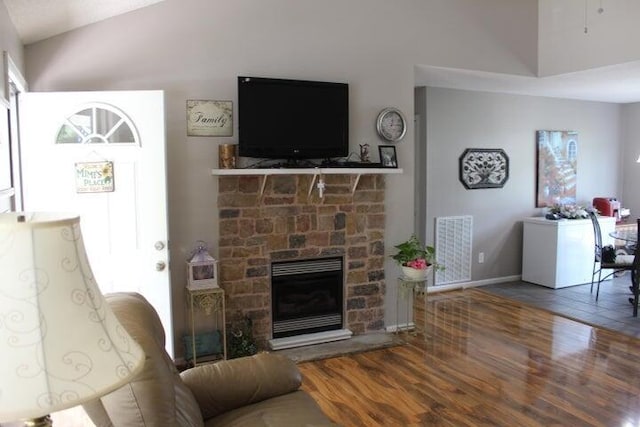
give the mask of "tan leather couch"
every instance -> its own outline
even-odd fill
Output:
[[[164,348],[165,342],[164,332],[156,311],[141,295],[133,293],[117,293],[106,296],[108,302],[125,328],[143,348],[146,354],[146,360],[143,372],[126,386],[96,401],[84,405],[84,409],[98,427],[153,426],[161,427],[206,426],[299,426],[333,425],[307,392],[299,390],[301,383],[301,375],[294,363],[287,358],[269,353],[199,366],[179,373]]]

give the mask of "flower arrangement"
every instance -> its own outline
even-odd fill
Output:
[[[421,243],[414,233],[408,240],[393,247],[399,250],[396,254],[391,256],[396,261],[402,266],[409,267],[419,270],[424,270],[430,266],[434,266],[435,269],[444,268],[436,262],[436,257],[435,248],[431,246],[426,246]]]
[[[566,205],[555,204],[548,209],[551,214],[555,214],[562,218],[571,219],[584,219],[589,218],[588,211],[583,207],[579,205],[573,204],[564,204]]]

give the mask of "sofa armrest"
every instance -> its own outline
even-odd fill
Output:
[[[295,391],[301,386],[301,374],[293,361],[286,357],[267,353],[261,353],[254,356],[241,358],[198,366],[187,370],[180,374],[184,382],[192,392],[200,407],[203,416],[205,420],[233,409]]]

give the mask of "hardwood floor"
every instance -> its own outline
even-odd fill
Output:
[[[640,340],[603,329],[598,329],[475,289],[429,295],[426,320],[427,335],[407,336],[408,344],[388,349],[299,364],[304,377],[303,386],[335,422],[347,426],[408,426],[412,425],[485,426],[640,426]],[[426,313],[418,306],[418,318]],[[423,324],[419,318],[415,324]]]

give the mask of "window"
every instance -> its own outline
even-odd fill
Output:
[[[66,122],[61,126],[56,139],[56,144],[84,144],[88,143],[93,144],[138,144],[139,139],[132,121],[116,108],[106,104],[90,104],[66,118]]]

